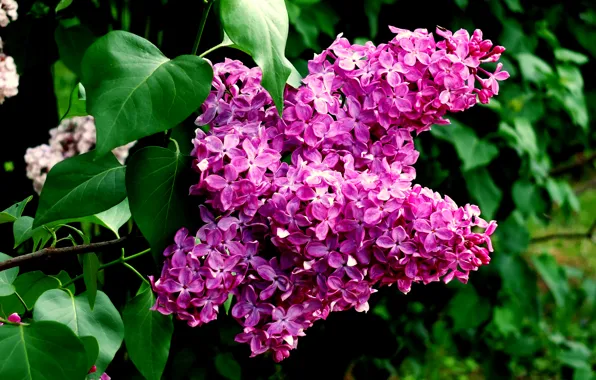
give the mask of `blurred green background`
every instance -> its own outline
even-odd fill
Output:
[[[339,33],[359,44],[369,40],[380,43],[393,38],[386,25],[408,28],[482,29],[485,37],[508,48],[501,59],[512,77],[501,85],[500,95],[487,106],[478,106],[464,114],[453,114],[451,126],[438,126],[416,139],[421,158],[417,164],[418,182],[453,198],[459,205],[471,202],[480,205],[485,217],[499,221],[492,264],[471,275],[470,284],[415,286],[407,297],[390,287],[372,296],[370,313],[338,312],[309,330],[289,359],[278,365],[265,357],[248,359],[248,349],[232,342],[239,327],[227,318],[195,330],[178,322],[165,378],[188,379],[474,379],[495,378],[596,380],[596,249],[595,240],[596,202],[596,114],[596,2],[588,1],[449,0],[438,2],[408,2],[396,0],[286,0],[291,25],[286,54],[303,74],[308,59],[332,42]],[[78,100],[76,76],[60,58],[53,30],[80,24],[73,44],[81,43],[85,36],[99,36],[113,29],[126,29],[151,40],[170,56],[190,52],[200,16],[201,1],[171,0],[78,0],[56,21],[51,1],[20,1],[20,21],[6,29],[6,50],[15,57],[21,76],[20,94],[0,108],[0,117],[5,128],[24,126],[11,132],[18,136],[10,148],[1,152],[1,181],[12,200],[18,201],[33,192],[22,161],[25,149],[47,141],[47,130],[56,126],[60,117],[86,114],[84,104]],[[108,372],[116,379],[139,376],[124,353],[119,354]],[[200,52],[221,42],[216,12],[211,13]],[[253,64],[248,57],[234,50],[219,50],[207,57],[216,63],[227,56]],[[132,285],[106,280],[105,292],[131,291]],[[195,130],[191,119],[184,125],[186,132]]]

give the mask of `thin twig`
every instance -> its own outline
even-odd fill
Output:
[[[556,233],[538,237],[531,239],[529,243],[538,243],[558,239],[570,240],[583,239],[591,239],[596,231],[596,219],[585,233]]]
[[[107,248],[119,246],[128,238],[126,236],[121,238],[109,241],[81,245],[73,247],[57,248],[47,248],[31,253],[15,257],[6,261],[0,262],[0,272],[11,268],[19,266],[27,262],[45,257],[56,256],[71,254],[75,254],[75,255],[99,251]]]

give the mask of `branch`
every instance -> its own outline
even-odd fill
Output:
[[[1,262],[0,263],[0,272],[11,268],[19,266],[27,262],[39,259],[45,257],[50,257],[71,254],[75,255],[93,252],[102,250],[106,248],[121,246],[127,239],[126,235],[124,237],[114,240],[88,244],[71,247],[59,248],[45,248],[35,252],[20,256]]]
[[[596,219],[585,233],[559,233],[551,234],[534,238],[530,240],[530,243],[538,243],[558,239],[574,240],[577,239],[592,239],[592,237],[596,231]]]
[[[558,166],[550,170],[550,175],[555,176],[561,175],[571,171],[576,168],[583,166],[590,163],[596,159],[596,152],[586,156],[583,155],[576,159],[576,161],[574,162]]]

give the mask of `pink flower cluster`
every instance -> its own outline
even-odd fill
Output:
[[[94,148],[96,143],[96,132],[94,120],[93,116],[83,116],[66,119],[57,127],[50,130],[50,137],[49,144],[43,144],[33,148],[28,148],[25,155],[25,161],[27,164],[27,177],[32,180],[35,191],[40,194],[48,173],[53,166],[67,158],[88,152]],[[118,160],[123,164],[128,156],[129,150],[135,143],[134,142],[117,148],[112,151]]]
[[[3,104],[6,98],[14,96],[18,94],[19,76],[17,72],[15,63],[13,58],[4,54],[3,51],[3,43],[0,37],[0,104]],[[2,9],[0,9],[0,21],[1,19],[1,15]]]
[[[6,27],[11,21],[15,21],[18,16],[17,12],[18,8],[18,3],[14,0],[0,0],[0,27]]]
[[[163,252],[166,258],[160,279],[151,279],[158,297],[154,309],[164,314],[175,314],[193,327],[215,320],[222,304],[233,294],[236,301],[230,312],[244,328],[235,341],[248,343],[254,356],[271,350],[276,361],[284,360],[297,345],[297,338],[318,319],[325,319],[330,312],[351,309],[367,312],[369,298],[378,286],[396,284],[399,290],[407,294],[414,282],[452,281],[467,282],[469,273],[490,262],[491,239],[497,223],[484,221],[477,206],[458,207],[450,198],[413,184],[418,153],[415,149],[412,134],[430,129],[432,124],[447,124],[446,111],[462,111],[497,94],[499,81],[508,77],[499,64],[493,74],[479,67],[483,63],[496,62],[504,49],[482,38],[482,33],[436,31],[444,39],[436,43],[432,34],[422,29],[411,31],[392,28],[397,36],[387,44],[353,45],[340,36],[331,46],[309,62],[309,74],[298,89],[286,88],[284,113],[280,118],[269,95],[260,84],[261,72],[230,60],[214,65],[213,89],[196,124],[209,126],[208,134],[198,129],[193,144],[194,167],[201,179],[189,191],[205,200],[200,207],[204,224],[194,237],[184,228],[177,232],[174,243]]]

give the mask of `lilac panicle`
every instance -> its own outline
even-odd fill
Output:
[[[352,309],[367,311],[369,297],[382,285],[396,285],[401,292],[409,293],[413,283],[448,282],[454,279],[467,283],[470,272],[490,262],[491,238],[497,222],[482,220],[478,206],[457,206],[451,199],[412,183],[416,176],[414,165],[419,157],[412,138],[435,124],[449,124],[445,113],[464,111],[479,102],[485,103],[500,90],[498,82],[509,77],[499,64],[493,74],[481,67],[484,63],[497,61],[504,48],[482,39],[482,32],[436,30],[440,41],[423,29],[411,31],[391,27],[396,36],[387,44],[354,45],[340,35],[331,46],[308,62],[309,74],[298,89],[286,87],[284,112],[280,118],[267,91],[261,86],[261,71],[228,59],[214,66],[213,90],[204,104],[196,125],[209,125],[209,133],[197,128],[192,154],[199,179],[189,192],[204,198],[201,213],[204,224],[194,237],[184,227],[176,234],[175,243],[164,251],[165,260],[161,275],[150,279],[158,297],[153,309],[186,320],[191,327],[214,321],[230,294],[236,299],[230,313],[244,328],[235,341],[249,344],[253,356],[270,351],[277,362],[286,358],[314,321],[326,318],[330,312]]]

